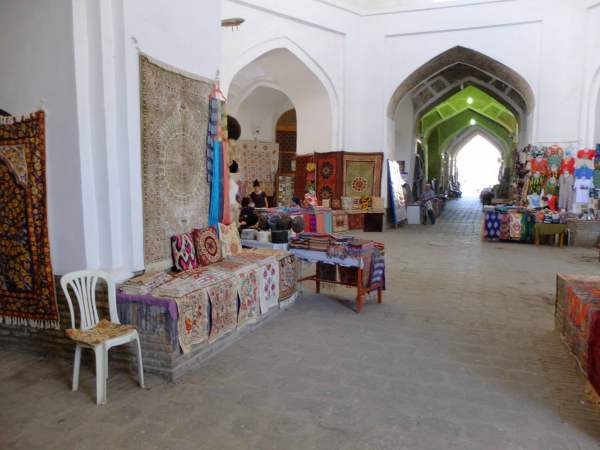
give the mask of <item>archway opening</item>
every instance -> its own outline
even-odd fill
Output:
[[[400,83],[391,98],[388,107],[386,131],[387,151],[392,159],[405,160],[408,168],[408,181],[412,183],[413,190],[418,196],[425,182],[434,182],[440,191],[449,190],[452,180],[457,146],[461,145],[466,135],[473,136],[473,122],[483,135],[500,150],[507,173],[503,175],[503,184],[509,185],[512,151],[515,145],[526,143],[534,101],[533,92],[526,80],[510,67],[474,50],[459,46],[450,49],[435,57],[417,69]],[[424,149],[421,159],[417,154],[419,148]]]
[[[295,109],[291,109],[282,114],[278,120],[275,129],[275,139],[279,146],[279,164],[278,169],[279,175],[292,174],[295,172],[295,162],[297,147],[297,121]]]
[[[501,175],[502,163],[502,152],[497,145],[481,134],[477,134],[465,142],[458,150],[456,154],[456,174],[463,196],[471,197],[478,196],[483,188],[491,188],[498,183]]]

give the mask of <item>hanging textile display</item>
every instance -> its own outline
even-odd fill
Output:
[[[220,122],[219,135],[221,143],[222,156],[221,160],[222,166],[223,191],[222,195],[221,222],[227,225],[231,224],[232,220],[232,214],[230,206],[229,185],[229,165],[228,148],[229,150],[228,133],[227,116],[226,101],[220,101],[220,110],[221,118]]]
[[[407,212],[403,186],[405,183],[402,176],[399,161],[388,160],[388,188],[393,221],[396,225],[407,219]]]
[[[221,167],[222,163],[221,145],[221,141],[215,141],[214,145],[213,173],[210,190],[210,206],[208,220],[208,226],[217,226],[220,220],[221,214],[221,208],[223,195],[222,192],[223,185],[222,178],[222,171]]]
[[[309,165],[314,162],[314,155],[298,155],[296,158],[296,168],[294,184],[294,196],[300,199],[304,199],[304,195],[307,191],[308,173]]]
[[[329,152],[327,153],[316,153],[314,157],[316,165],[316,193],[319,201],[342,198],[343,192],[343,152]]]
[[[206,165],[207,173],[207,179],[209,183],[212,182],[214,151],[214,143],[217,138],[218,134],[219,110],[219,99],[212,95],[209,100],[209,119],[207,135]]]
[[[193,77],[179,72],[144,55],[140,55],[141,124],[142,132],[142,163],[144,234],[144,260],[147,267],[151,264],[158,268],[166,268],[172,266],[170,236],[189,232],[193,228],[204,228],[207,224],[210,188],[206,175],[206,146],[209,118],[209,96],[212,84],[210,80]]]
[[[239,163],[240,182],[243,193],[247,195],[253,190],[252,185],[255,180],[258,180],[263,191],[269,196],[273,196],[275,192],[275,182],[279,159],[279,144],[272,142],[264,142],[245,140],[240,140],[235,143],[234,153],[240,158],[235,160]]]
[[[383,153],[352,153],[344,152],[343,159],[344,187],[344,196],[353,197],[374,196],[379,197],[381,193],[381,178],[383,158]]]
[[[21,325],[39,328],[59,328],[59,314],[56,299],[48,235],[45,163],[45,114],[40,111],[20,121],[11,121],[0,123],[0,205],[4,205],[0,210],[0,322],[12,325]]]

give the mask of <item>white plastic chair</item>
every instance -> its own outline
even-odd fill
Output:
[[[104,279],[107,285],[110,320],[111,324],[120,324],[116,303],[116,289],[115,284],[110,275],[106,272],[94,270],[85,270],[68,273],[61,277],[61,286],[67,300],[71,317],[71,327],[75,330],[75,317],[73,305],[69,292],[69,286],[75,294],[80,312],[80,330],[84,331],[92,329],[100,322],[97,311],[95,295],[96,285],[99,278]],[[95,354],[96,370],[96,397],[98,405],[105,404],[107,399],[108,359],[108,352],[113,347],[136,341],[137,345],[137,353],[139,384],[144,389],[144,376],[140,340],[136,329],[125,330],[117,336],[109,338],[96,345],[90,345],[76,340],[72,390],[77,392],[79,384],[79,377],[82,348],[92,348]]]

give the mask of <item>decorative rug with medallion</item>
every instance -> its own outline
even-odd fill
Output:
[[[344,152],[343,157],[344,196],[350,197],[381,196],[381,180],[383,157],[383,153],[354,153]]]

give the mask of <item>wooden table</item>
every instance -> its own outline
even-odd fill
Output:
[[[301,260],[316,263],[321,262],[327,264],[346,267],[357,267],[357,272],[356,283],[350,284],[335,280],[325,280],[320,278],[318,270],[312,275],[299,279],[298,282],[307,281],[315,281],[316,285],[316,292],[320,294],[320,287],[321,283],[330,283],[353,287],[357,287],[356,304],[356,312],[360,313],[364,305],[364,297],[369,293],[373,291],[377,291],[377,302],[379,305],[382,301],[382,291],[384,287],[383,282],[373,284],[368,286],[364,286],[363,279],[364,270],[362,258],[358,257],[336,258],[329,257],[325,251],[317,251],[291,248],[288,250]]]
[[[563,248],[564,241],[564,237],[566,233],[567,229],[567,224],[549,224],[539,223],[535,225],[535,242],[536,246],[539,246],[540,240],[540,236],[545,235],[559,235],[559,242],[560,248]]]

